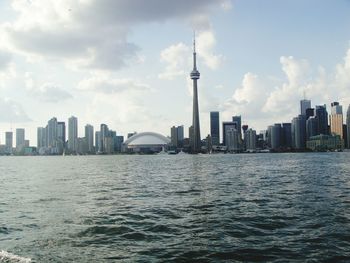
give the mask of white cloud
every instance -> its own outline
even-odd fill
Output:
[[[233,115],[242,115],[243,121],[247,121],[254,126],[264,130],[269,125],[278,122],[290,122],[293,117],[300,113],[299,102],[305,94],[307,98],[311,99],[313,104],[329,104],[333,101],[340,101],[346,108],[350,101],[350,48],[344,58],[343,63],[338,64],[333,72],[328,72],[321,66],[314,72],[308,60],[283,56],[280,58],[281,68],[285,75],[286,79],[281,81],[278,77],[273,77],[262,78],[252,73],[245,74],[243,78],[241,87],[235,90],[231,99],[224,102],[221,107],[225,119],[229,119]]]
[[[91,91],[99,93],[111,94],[115,93],[130,92],[130,93],[135,92],[150,90],[149,86],[145,84],[129,79],[117,79],[104,74],[96,74],[89,78],[82,80],[78,85],[78,90]]]
[[[43,101],[55,103],[63,101],[69,99],[73,98],[73,97],[70,93],[58,86],[52,83],[44,83],[44,84],[39,87],[40,88],[30,90],[29,92],[34,96],[39,98],[39,99]]]
[[[336,66],[336,70],[334,80],[335,88],[339,87],[338,88],[340,92],[340,95],[343,101],[347,103],[350,103],[350,48],[349,48],[344,59],[343,64],[339,64]]]
[[[167,64],[164,71],[157,76],[161,79],[173,80],[175,77],[186,76],[192,67],[193,60],[192,59],[192,48],[181,42],[170,46],[161,51],[160,57],[162,62]],[[196,45],[197,57],[203,61],[205,66],[206,66],[212,70],[219,68],[222,64],[224,60],[223,55],[218,55],[214,52],[216,41],[214,34],[212,30],[208,30],[206,31],[202,31],[197,34],[196,41]],[[199,60],[198,65],[199,69],[201,66]],[[188,69],[186,73],[184,69]]]
[[[183,76],[186,74],[185,73],[184,69],[188,68],[189,64],[188,62],[191,52],[190,48],[184,44],[182,43],[177,43],[179,44],[172,45],[162,51],[161,52],[161,61],[168,64],[165,68],[164,72],[157,76],[161,79],[166,79],[171,80],[179,76]]]
[[[224,56],[215,54],[214,50],[216,43],[216,39],[213,31],[211,30],[207,30],[209,31],[204,31],[200,32],[197,36],[197,40],[196,40],[198,56],[202,58],[203,58],[205,65],[209,67],[210,69],[215,70],[219,68],[222,64],[224,60]]]
[[[228,11],[232,9],[233,7],[232,1],[230,0],[226,0],[221,3],[221,7],[226,11]]]
[[[1,111],[0,118],[0,122],[13,123],[19,123],[27,122],[31,121],[31,120],[23,109],[21,105],[19,103],[7,98],[0,98],[0,113]]]
[[[2,71],[6,69],[7,69],[10,64],[11,60],[12,57],[10,53],[5,51],[0,50],[0,71]]]
[[[224,102],[221,106],[221,110],[223,111],[223,118],[228,120],[234,115],[242,115],[243,120],[251,120],[262,119],[266,118],[266,114],[261,114],[261,109],[266,101],[264,99],[269,91],[269,87],[265,80],[256,75],[252,73],[246,73],[243,78],[242,82],[241,87],[235,90],[233,96],[229,99]]]
[[[13,51],[24,55],[30,59],[54,59],[61,60],[71,67],[80,68],[116,70],[128,65],[129,59],[134,59],[139,48],[135,44],[128,42],[128,36],[133,26],[140,23],[161,22],[171,19],[187,19],[198,16],[206,16],[212,8],[226,1],[207,0],[197,1],[180,0],[176,1],[150,0],[146,1],[140,0],[126,1],[104,0],[82,0],[76,1],[64,0],[60,1],[50,0],[36,0],[30,1],[14,0],[12,6],[17,15],[15,20],[2,25],[0,29],[3,41],[7,47]]]
[[[298,102],[303,96],[304,90],[305,92],[307,86],[310,81],[311,68],[309,64],[305,59],[299,60],[292,57],[286,57],[282,56],[280,60],[283,70],[287,78],[287,82],[283,83],[280,87],[277,87],[269,94],[265,104],[263,107],[263,112],[277,113],[282,116],[285,114],[296,114],[295,109]]]
[[[39,85],[30,72],[27,72],[24,77],[25,87],[26,92],[32,97],[44,102],[55,103],[67,100],[68,99],[72,99],[73,97],[69,92],[57,85],[56,84],[47,82],[41,85]]]

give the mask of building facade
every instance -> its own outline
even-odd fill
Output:
[[[326,105],[319,105],[315,108],[318,127],[318,133],[321,134],[327,135],[328,133],[328,113],[326,107]]]
[[[220,125],[219,118],[219,112],[215,111],[216,112],[210,112],[210,132],[212,143],[212,145],[216,146],[220,145],[220,133],[219,129]]]
[[[77,153],[78,151],[78,119],[75,117],[73,116],[68,119],[68,150],[72,153]]]
[[[292,123],[291,129],[292,131],[292,144],[294,149],[299,150],[304,150],[306,147],[306,116],[304,115],[300,115],[297,117],[293,118]]]
[[[300,101],[300,114],[306,116],[307,110],[307,109],[311,108],[311,100],[308,100],[304,99]]]
[[[309,150],[316,151],[325,151],[338,150],[342,150],[343,148],[343,141],[340,136],[335,134],[336,135],[319,135],[310,137],[308,141],[307,142],[307,147]]]
[[[90,154],[95,152],[94,147],[94,127],[92,125],[88,124],[85,127],[85,138],[86,142],[87,152],[90,153]]]
[[[339,135],[343,140],[343,116],[342,107],[338,102],[335,102],[331,103],[331,109],[330,122],[330,126],[331,134],[334,134]]]
[[[12,131],[10,132],[6,132],[5,135],[5,140],[6,154],[12,154],[13,152],[13,133]]]
[[[246,150],[248,151],[252,151],[252,152],[256,151],[257,146],[256,145],[257,140],[256,131],[250,128],[245,132]]]
[[[58,143],[57,145],[59,154],[61,154],[65,151],[66,145],[66,126],[65,122],[58,122],[57,125],[57,137]]]
[[[22,152],[20,151],[24,150],[25,144],[25,129],[21,128],[17,128],[16,131],[16,151],[18,152]]]

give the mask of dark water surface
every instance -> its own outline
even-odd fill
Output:
[[[143,156],[0,157],[0,250],[31,259],[35,262],[199,262],[263,261],[327,262],[350,262],[350,153],[302,154],[209,155]]]

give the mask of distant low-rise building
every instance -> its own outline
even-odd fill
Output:
[[[310,137],[306,144],[308,149],[314,151],[318,151],[337,150],[341,150],[344,148],[344,144],[342,139],[340,135],[316,135],[318,136],[314,136]]]

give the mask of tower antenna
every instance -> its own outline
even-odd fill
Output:
[[[193,51],[195,54],[196,50],[196,34],[194,29],[193,31]]]

